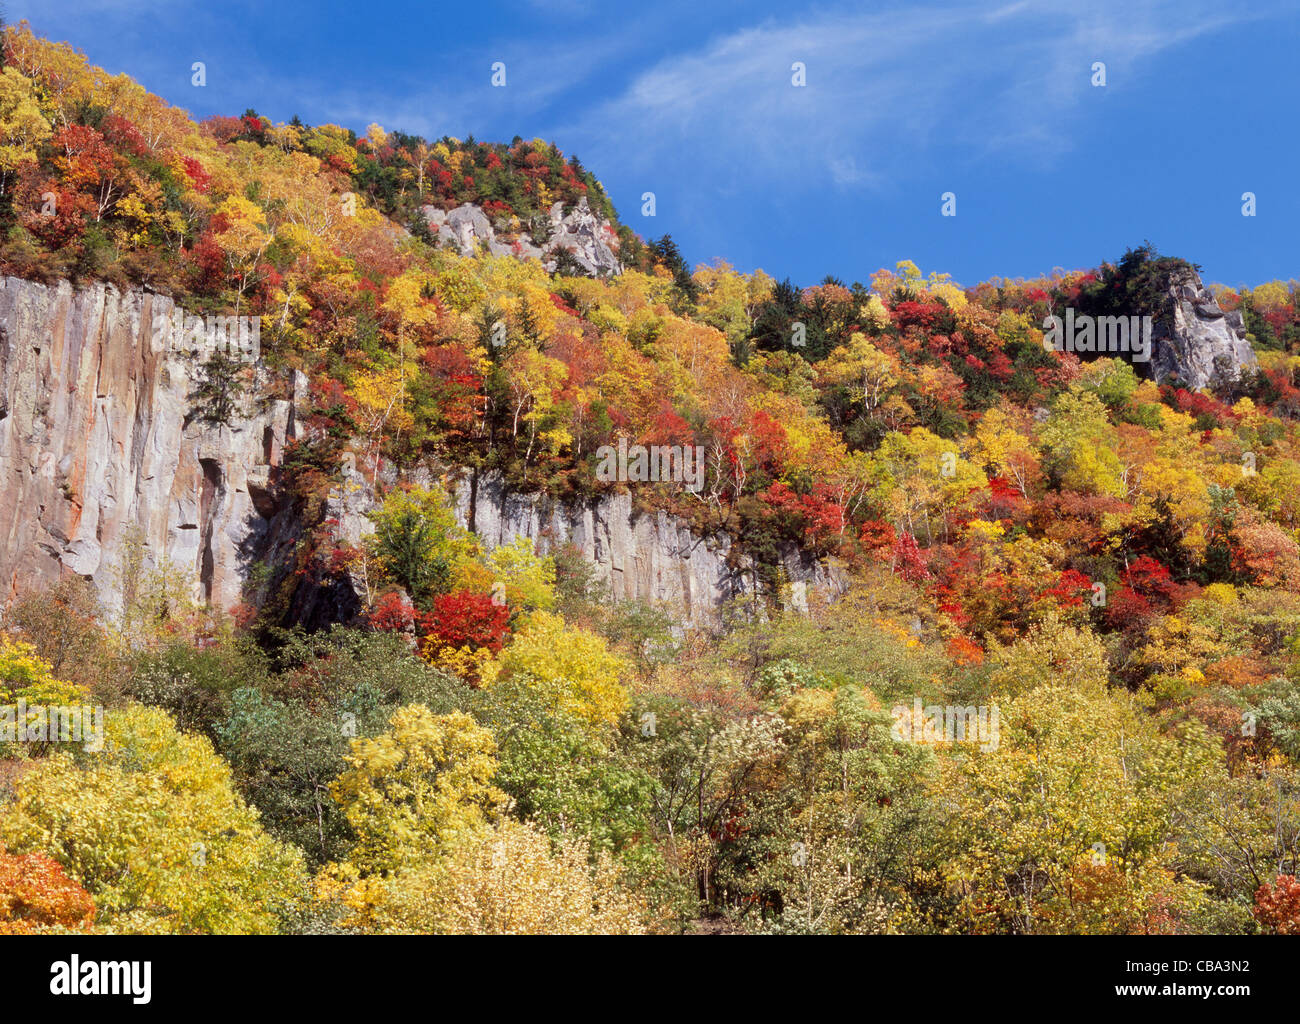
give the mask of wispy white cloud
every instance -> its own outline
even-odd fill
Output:
[[[1141,5],[1115,0],[1068,6],[1037,0],[1021,0],[991,12],[979,5],[824,13],[767,21],[720,36],[690,51],[674,55],[637,74],[621,93],[581,111],[559,131],[592,159],[653,174],[654,167],[691,161],[717,179],[752,172],[844,187],[877,187],[935,157],[938,143],[966,149],[974,159],[994,151],[1046,162],[1061,158],[1073,147],[1071,120],[1088,114],[1087,104],[1097,98],[1089,83],[1093,60],[1106,61],[1110,88],[1124,89],[1148,74],[1152,58],[1264,11],[1248,15],[1202,0],[1161,0]],[[790,65],[797,60],[806,64],[807,87],[792,86]]]
[[[656,169],[691,166],[716,196],[769,188],[887,189],[906,177],[960,160],[1005,159],[1048,165],[1069,155],[1100,103],[1088,80],[1093,60],[1106,61],[1111,93],[1151,81],[1158,58],[1250,17],[1266,18],[1282,10],[1265,2],[1248,15],[1210,0],[1096,0],[1077,5],[1041,0],[1013,0],[993,9],[972,0],[949,0],[943,6],[841,7],[766,16],[719,34],[699,36],[690,0],[615,21],[592,16],[589,0],[512,0],[516,18],[503,18],[476,34],[439,38],[426,64],[382,60],[370,35],[340,75],[339,60],[281,59],[256,31],[237,37],[212,30],[215,8],[185,0],[173,11],[158,0],[134,0],[158,8],[158,15],[117,19],[125,32],[118,64],[182,104],[237,113],[249,104],[274,117],[301,116],[362,128],[370,122],[430,135],[540,135],[554,139],[594,169],[632,173],[653,189]],[[19,14],[36,2],[52,13],[79,4],[108,20],[127,0],[15,0]],[[162,46],[148,27],[183,18],[194,38],[179,50],[175,31]],[[209,88],[194,97],[187,90],[189,59],[209,59]],[[489,87],[494,60],[507,62],[508,87]],[[790,84],[794,61],[806,65],[806,88]]]
[[[436,137],[448,134],[498,140],[490,126],[508,123],[523,135],[545,134],[544,128],[556,124],[555,109],[573,109],[589,101],[594,92],[586,85],[625,59],[637,41],[629,32],[590,32],[569,37],[560,44],[541,44],[506,33],[486,40],[449,41],[438,51],[436,62],[424,69],[385,74],[382,78],[356,78],[345,88],[337,80],[324,85],[312,72],[301,71],[291,78],[269,66],[255,69],[244,83],[252,93],[273,97],[315,97],[319,118],[354,127],[376,121],[384,126]],[[505,64],[506,86],[492,87],[493,66],[498,60]]]

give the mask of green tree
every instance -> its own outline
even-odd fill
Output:
[[[371,515],[376,529],[370,543],[373,554],[382,570],[390,580],[406,589],[418,607],[427,608],[433,596],[447,590],[454,569],[460,561],[470,558],[476,549],[474,543],[464,529],[459,526],[446,495],[439,489],[418,488],[393,490]]]
[[[740,893],[750,893],[766,915],[765,929],[789,933],[863,933],[913,926],[926,912],[913,896],[926,890],[914,881],[938,865],[939,836],[935,816],[929,809],[929,789],[937,774],[932,750],[891,737],[892,719],[866,690],[850,685],[832,689],[799,689],[782,702],[781,714],[787,726],[780,765],[771,785],[750,803],[733,846],[724,851],[719,881]]]
[[[243,369],[239,361],[225,352],[217,350],[203,363],[199,380],[190,397],[198,409],[200,417],[209,424],[227,427],[235,417],[242,414],[242,404],[239,397],[243,387]]]

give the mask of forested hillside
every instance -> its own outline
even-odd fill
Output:
[[[195,600],[198,567],[137,558],[115,567],[121,614],[108,614],[76,573],[51,586],[12,581],[0,626],[0,896],[0,932],[612,932],[1294,933],[1300,930],[1300,286],[1277,281],[1190,298],[1179,290],[1197,269],[1138,240],[1101,267],[967,286],[903,260],[862,282],[800,285],[718,263],[691,268],[670,237],[642,239],[623,223],[593,173],[543,139],[493,143],[229,116],[200,121],[22,24],[6,30],[0,90],[0,271],[12,277],[167,294],[192,315],[257,317],[259,368],[218,353],[206,361],[192,416],[218,432],[246,404],[283,397],[294,378],[307,381],[307,400],[270,483],[303,526],[290,559],[249,567],[245,601],[227,608]],[[512,491],[579,503],[629,489],[637,509],[679,517],[699,538],[727,537],[754,566],[759,586],[693,626],[646,602],[613,602],[582,557],[522,540],[492,548],[458,523],[445,482],[454,469],[500,478]],[[1052,350],[1043,343],[1049,316],[1149,313],[1167,338],[1190,307],[1212,324],[1239,322],[1256,361],[1217,367],[1204,388],[1120,356]],[[534,257],[583,199],[622,272],[588,277],[561,246],[549,261]],[[618,445],[701,452],[699,486],[602,472]],[[360,615],[309,631],[289,613],[302,582],[363,581]],[[482,212],[509,254],[466,253],[439,235],[443,214],[467,204]],[[364,540],[341,542],[326,501],[346,477],[375,496]],[[835,571],[837,593],[787,579],[777,554],[793,544]],[[54,707],[103,724],[102,745],[49,735]]]

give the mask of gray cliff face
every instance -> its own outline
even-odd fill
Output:
[[[1257,361],[1248,341],[1242,317],[1239,312],[1225,313],[1194,271],[1189,271],[1172,279],[1169,288],[1171,314],[1160,319],[1153,327],[1151,373],[1156,382],[1170,376],[1178,378],[1184,386],[1193,389],[1205,388],[1217,379],[1232,380],[1243,370],[1257,366]]]
[[[458,521],[476,535],[488,552],[524,536],[542,553],[552,553],[570,544],[596,569],[595,575],[615,601],[643,601],[663,606],[681,621],[702,626],[715,623],[725,601],[755,593],[759,586],[751,559],[734,551],[729,537],[699,538],[674,515],[637,512],[628,493],[606,495],[578,504],[562,503],[536,494],[510,492],[496,475],[473,478],[463,474],[447,482]],[[349,471],[330,494],[326,514],[335,524],[335,539],[358,546],[374,529],[366,514],[376,505],[373,491],[360,475]],[[800,607],[814,591],[834,598],[847,587],[843,574],[792,546],[783,554],[781,567],[788,581],[797,585],[787,600]],[[364,581],[357,575],[351,585],[360,594],[364,589]],[[420,472],[412,482],[427,483],[430,475]]]
[[[66,281],[53,287],[6,277],[0,280],[0,607],[22,590],[72,574],[91,580],[110,616],[121,610],[119,575],[138,551],[145,569],[170,565],[197,599],[226,609],[241,601],[252,565],[264,561],[282,578],[293,567],[298,539],[311,527],[278,493],[273,479],[286,443],[297,436],[298,404],[306,395],[306,378],[279,381],[257,366],[237,414],[225,426],[205,423],[193,398],[203,359],[152,328],[175,311],[172,299],[140,291],[123,294],[106,284],[75,290]],[[614,599],[661,603],[683,621],[707,625],[730,598],[754,593],[759,584],[752,562],[726,537],[700,538],[672,515],[637,511],[628,493],[610,493],[575,505],[508,491],[497,478],[458,476],[449,485],[460,520],[490,549],[526,536],[545,553],[571,543],[589,560]],[[1152,369],[1157,379],[1172,373],[1194,388],[1255,363],[1238,317],[1226,315],[1194,276],[1171,284],[1172,314],[1154,333]],[[324,519],[337,540],[358,544],[372,528],[366,514],[376,504],[374,485],[352,466],[345,466],[325,505]],[[355,617],[367,595],[367,580],[357,579],[302,584],[286,612],[291,619],[317,625]],[[841,573],[792,546],[781,555],[781,574],[796,587],[788,599],[798,606],[812,589],[833,597],[845,587]],[[588,213],[559,219],[550,246],[574,237],[598,244],[601,227]],[[469,213],[446,223],[475,235],[482,226]],[[392,467],[381,468],[382,484],[398,482]]]
[[[553,272],[557,264],[557,253],[566,250],[586,273],[596,278],[621,274],[622,267],[612,245],[616,238],[607,222],[593,213],[585,197],[566,215],[562,203],[553,204],[549,216],[549,238],[539,247],[525,235],[513,243],[499,241],[488,218],[478,206],[468,203],[447,212],[430,205],[423,208],[425,220],[440,242],[455,247],[463,256],[474,256],[482,245],[494,256],[514,255],[519,258],[540,261],[547,272]]]
[[[269,476],[294,428],[293,400],[246,399],[229,426],[210,426],[196,415],[191,397],[202,359],[153,329],[156,317],[171,317],[172,299],[138,291],[123,294],[103,284],[76,291],[66,282],[51,287],[13,278],[0,279],[0,588],[0,606],[22,589],[73,574],[92,581],[108,613],[120,612],[119,572],[126,568],[128,549],[138,550],[146,570],[170,562],[198,599],[226,608],[238,602],[253,552],[285,523],[272,497]],[[259,371],[253,390],[265,394],[271,382]]]
[[[714,622],[722,605],[735,597],[754,594],[760,586],[751,558],[734,551],[730,537],[699,538],[682,521],[665,513],[639,513],[627,492],[603,496],[579,505],[566,505],[531,494],[512,494],[504,490],[499,479],[486,478],[472,488],[468,480],[459,480],[453,492],[458,518],[479,537],[489,550],[523,536],[535,542],[540,551],[554,551],[570,543],[595,567],[597,579],[606,585],[615,601],[643,601],[668,607],[691,624],[704,625]],[[814,589],[833,597],[843,592],[846,583],[841,573],[792,546],[782,554],[780,569],[791,584],[802,584],[791,599],[798,605]]]
[[[121,612],[120,576],[137,548],[146,570],[167,565],[186,582],[194,599],[227,609],[241,601],[252,565],[262,560],[282,573],[293,565],[297,541],[308,528],[278,496],[272,478],[286,442],[296,436],[296,402],[307,393],[304,377],[287,382],[288,398],[266,398],[277,382],[260,369],[238,415],[226,426],[209,426],[198,416],[192,395],[201,373],[201,358],[154,335],[155,318],[170,317],[175,306],[168,297],[98,285],[81,290],[5,278],[0,284],[0,607],[22,591],[74,574],[91,581],[110,616]],[[479,535],[488,550],[522,536],[533,539],[544,553],[570,542],[591,561],[614,599],[659,602],[686,622],[709,623],[723,602],[757,587],[752,565],[725,537],[701,539],[671,515],[638,513],[625,492],[569,506],[539,496],[507,492],[498,479],[461,477],[449,484],[461,523]],[[377,503],[373,485],[351,465],[345,465],[323,512],[337,540],[359,544],[373,528],[366,514]],[[364,578],[298,587],[288,611],[291,618],[314,626],[355,617],[367,592]],[[835,594],[843,583],[835,573],[792,547],[783,560],[788,580]],[[379,475],[386,486],[398,480],[387,465]],[[413,474],[414,482],[428,482],[427,470]]]

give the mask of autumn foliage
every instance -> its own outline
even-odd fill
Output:
[[[637,238],[582,161],[542,139],[496,142],[270,120],[253,110],[196,121],[124,76],[112,76],[23,24],[6,30],[0,89],[0,271],[40,282],[102,282],[169,295],[180,308],[259,318],[266,399],[294,398],[294,438],[268,446],[269,491],[302,529],[253,569],[237,609],[201,608],[188,577],[124,585],[119,622],[74,581],[15,598],[0,621],[0,703],[102,702],[111,711],[107,753],[89,762],[52,740],[0,752],[0,764],[22,764],[0,816],[0,931],[101,927],[138,932],[632,932],[705,928],[766,933],[1296,933],[1300,914],[1294,837],[1300,827],[1300,285],[1212,288],[1223,311],[1238,314],[1259,361],[1195,387],[1128,361],[1045,348],[1044,319],[1067,306],[1103,314],[1142,301],[1167,318],[1170,281],[1195,269],[1144,244],[1101,266],[965,286],[904,259],[862,281],[798,284],[720,262],[692,267],[671,237]],[[547,262],[528,256],[585,199],[619,271],[593,277],[567,252]],[[484,214],[503,249],[468,256],[437,237],[441,215],[468,202]],[[998,710],[997,734],[959,738],[912,731],[919,716]],[[604,474],[610,452],[640,452],[655,474]],[[624,551],[619,519],[663,546]]]
[[[1274,934],[1285,935],[1300,934],[1300,881],[1293,875],[1279,875],[1274,883],[1265,882],[1256,890],[1253,912],[1260,924]]]
[[[0,845],[0,934],[30,934],[50,928],[60,927],[72,930],[86,930],[92,925],[95,915],[95,907],[90,895],[80,886],[69,878],[60,865],[44,854],[38,852],[21,855],[10,854]]]

